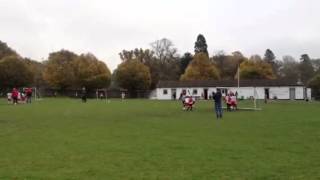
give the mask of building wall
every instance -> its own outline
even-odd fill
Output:
[[[296,99],[303,100],[305,98],[304,95],[304,87],[295,87],[296,95]]]
[[[171,88],[157,88],[157,99],[162,100],[168,100],[172,99]],[[165,91],[163,90],[167,90],[168,93],[166,94],[162,93]]]
[[[254,97],[258,99],[264,99],[265,97],[265,89],[269,89],[269,98],[272,99],[276,97],[277,99],[281,99],[285,100],[290,99],[290,88],[295,88],[295,99],[299,100],[304,99],[304,87],[255,87],[257,88],[251,87],[239,87],[241,88],[233,87],[219,87],[219,89],[227,89],[228,91],[237,92],[239,98],[243,97],[244,99],[248,99],[252,97]],[[208,89],[208,98],[211,97],[212,93],[217,91],[217,87],[212,87],[208,88],[204,87],[196,87],[194,88],[157,88],[156,93],[156,99],[163,100],[169,100],[173,99],[172,89],[176,89],[176,99],[179,99],[180,95],[183,91],[184,90],[186,90],[188,95],[190,95],[203,99],[204,95],[204,89]],[[311,98],[311,91],[309,88],[307,91],[307,96]],[[163,94],[164,90],[166,90],[168,94]]]
[[[288,99],[290,98],[289,94],[290,90],[289,92],[290,88],[288,87],[268,87],[269,89],[269,98],[272,99]]]
[[[312,98],[312,94],[311,96],[312,93],[311,88],[307,88],[307,97],[310,101]]]

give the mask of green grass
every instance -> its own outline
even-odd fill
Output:
[[[116,99],[110,102],[91,100],[86,104],[74,99],[45,99],[30,105],[9,105],[2,99],[0,105],[0,179],[29,179],[33,180],[68,179],[144,179],[148,180],[157,179],[262,179],[320,179],[320,103],[292,102],[285,101],[273,102],[266,105],[262,104],[263,111],[246,111],[226,113],[222,121],[216,119],[212,109],[212,102],[199,102],[194,112],[182,112],[180,102],[169,101],[129,100],[122,102]],[[252,106],[252,103],[246,102],[244,106]]]

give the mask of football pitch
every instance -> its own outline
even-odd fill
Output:
[[[8,105],[3,98],[0,103],[0,179],[17,180],[89,179],[144,179],[148,180],[157,179],[232,179],[320,179],[320,103],[297,101],[293,102],[285,101],[271,102],[267,104],[260,103],[263,111],[249,111],[225,112],[223,120],[217,120],[213,112],[212,101],[198,101],[193,112],[182,111],[181,101],[127,100],[123,101],[119,100],[104,101],[90,100],[86,103],[81,103],[80,100],[63,98],[59,99],[52,99],[48,98],[29,105]],[[253,106],[251,102],[241,102],[241,106]]]

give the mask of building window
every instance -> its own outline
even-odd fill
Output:
[[[197,95],[198,94],[198,90],[197,89],[193,89],[193,95]]]
[[[168,94],[168,90],[166,89],[164,89],[163,92],[164,95],[167,95]]]

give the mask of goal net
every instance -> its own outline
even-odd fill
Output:
[[[257,111],[262,110],[261,107],[260,101],[259,100],[260,98],[256,88],[254,87],[252,92],[253,96],[250,96],[249,100],[242,104],[239,104],[238,107],[239,110],[248,110]]]
[[[30,87],[32,91],[32,97],[35,101],[42,100],[42,97],[40,89],[39,89],[36,87]],[[25,92],[26,92],[26,91],[28,88],[29,87],[26,87],[22,88],[22,91]]]
[[[237,109],[238,110],[257,111],[261,110],[261,105],[259,101],[260,98],[256,88],[252,88],[252,90],[246,89],[245,91],[241,91],[241,89],[236,89],[230,90],[226,88],[217,88],[222,92],[224,99],[224,101],[226,105],[227,106],[223,108],[229,110],[231,110]],[[244,94],[247,94],[247,96],[244,96]]]

